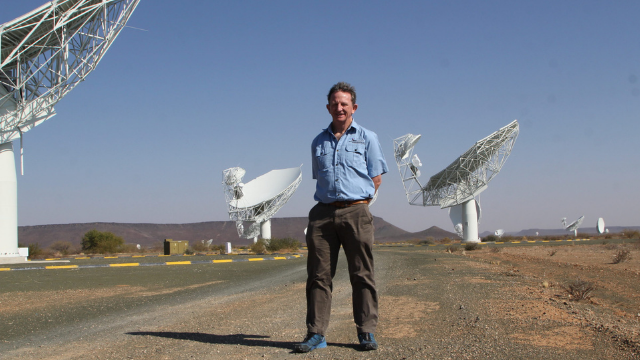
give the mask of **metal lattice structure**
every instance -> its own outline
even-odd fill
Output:
[[[519,133],[519,126],[517,120],[514,121],[476,143],[446,168],[431,177],[426,185],[422,186],[417,175],[417,168],[411,162],[410,157],[413,152],[413,146],[408,149],[403,145],[415,139],[416,135],[409,134],[394,140],[394,148],[396,160],[403,182],[409,203],[413,205],[449,207],[461,204],[473,198],[486,189],[487,185],[500,171],[510,154]]]
[[[12,141],[19,137],[22,145],[22,134],[55,115],[54,106],[95,68],[123,28],[138,4],[140,0],[54,0],[12,21],[0,25],[0,261],[26,261],[26,255],[18,248],[17,225],[17,180]]]
[[[299,186],[302,180],[301,167],[277,170],[273,170],[245,184],[242,183],[242,179],[246,172],[240,166],[223,170],[223,186],[230,219],[236,222],[239,237],[250,239],[258,236],[261,231],[261,225],[269,222],[270,218],[274,216],[279,209],[284,206]],[[253,223],[246,229],[243,223],[247,221]],[[267,238],[263,232],[264,239],[270,238],[270,233]]]
[[[140,0],[59,0],[50,2],[27,14],[0,26],[0,144],[12,141],[30,129],[55,115],[54,105],[59,101],[91,72],[95,68],[126,23],[138,4]]]
[[[407,199],[411,205],[428,206],[439,206],[443,208],[450,208],[450,216],[454,225],[454,229],[464,242],[478,242],[478,226],[480,218],[480,207],[474,198],[487,188],[488,184],[500,171],[510,154],[519,133],[519,126],[516,119],[506,126],[477,142],[469,149],[446,168],[430,178],[426,185],[422,185],[419,179],[420,175],[419,168],[422,164],[416,154],[412,156],[414,148],[421,135],[408,134],[394,140],[394,155],[403,183]]]

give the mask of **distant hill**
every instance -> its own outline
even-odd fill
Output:
[[[538,232],[540,236],[566,235],[572,233],[562,228],[560,229],[528,229],[522,230],[518,232],[508,232],[505,234],[516,236],[536,236],[536,232]],[[618,233],[622,232],[626,229],[639,230],[640,232],[640,226],[612,226],[610,227],[606,227],[610,233]],[[585,227],[577,229],[579,233],[592,234],[598,234],[596,227]],[[486,231],[482,233],[481,232],[480,237],[484,237],[494,233]]]
[[[213,239],[213,244],[222,244],[230,241],[236,245],[244,245],[252,243],[252,239],[243,239],[238,237],[234,221],[212,221],[207,222],[180,224],[122,223],[105,223],[104,222],[26,226],[20,226],[18,230],[18,236],[20,244],[25,246],[30,244],[37,243],[42,247],[47,247],[57,241],[69,241],[74,244],[80,244],[83,235],[92,229],[111,232],[123,238],[126,243],[139,244],[147,247],[160,245],[164,239],[185,240],[192,242]],[[423,239],[428,236],[432,236],[437,239],[447,237],[456,239],[456,235],[434,226],[426,230],[415,233],[408,232],[393,225],[378,217],[374,217],[376,242],[394,242],[415,239]],[[272,218],[272,238],[294,238],[304,243],[304,230],[307,225],[307,217]]]

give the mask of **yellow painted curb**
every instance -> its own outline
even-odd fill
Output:
[[[181,261],[177,262],[166,262],[166,265],[182,265],[191,264],[191,261]]]
[[[124,267],[135,266],[139,266],[139,263],[122,263],[120,264],[109,264],[110,267]]]
[[[212,260],[213,263],[229,263],[234,261],[230,259],[224,259],[222,260]]]
[[[12,269],[10,268],[0,268],[0,271],[9,271]]]
[[[274,257],[274,260],[286,260],[286,257]]]
[[[263,258],[249,258],[248,261],[262,261],[265,259]]]
[[[78,266],[76,265],[62,265],[60,266],[46,266],[45,269],[65,269],[78,268]]]

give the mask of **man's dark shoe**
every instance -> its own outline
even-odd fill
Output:
[[[326,348],[327,344],[324,336],[318,334],[312,333],[308,333],[303,342],[298,344],[294,345],[294,352],[304,353],[308,352],[312,350],[322,348]]]
[[[358,339],[360,343],[360,350],[366,351],[373,350],[377,350],[378,346],[377,342],[374,337],[375,336],[371,333],[359,333],[358,335]]]

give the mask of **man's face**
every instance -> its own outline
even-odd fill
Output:
[[[347,92],[338,91],[338,92],[333,93],[330,99],[329,104],[327,104],[327,108],[332,117],[334,123],[341,124],[339,123],[349,124],[352,120],[352,114],[357,110],[357,104],[353,104],[351,94]]]

